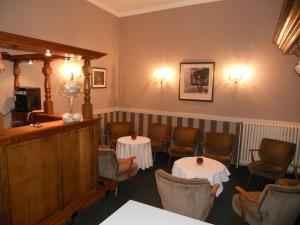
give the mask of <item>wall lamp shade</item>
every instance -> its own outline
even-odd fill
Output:
[[[160,82],[161,84],[168,81],[172,79],[173,72],[172,71],[170,68],[165,67],[163,68],[157,69],[154,73],[154,79],[156,82]]]
[[[228,79],[229,81],[233,81],[235,83],[242,82],[240,81],[246,80],[250,73],[250,71],[247,66],[242,65],[238,65],[240,66],[235,66],[228,69],[227,73]]]

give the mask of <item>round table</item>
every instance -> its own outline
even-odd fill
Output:
[[[215,196],[219,196],[223,189],[222,182],[227,182],[229,179],[230,172],[228,170],[223,164],[215,160],[209,158],[203,157],[203,163],[202,165],[198,165],[196,161],[197,157],[186,157],[175,161],[172,170],[172,175],[182,178],[188,178],[186,179],[195,178],[207,178],[211,185],[218,184],[219,182],[220,186]]]
[[[138,137],[134,140],[131,139],[131,136],[126,136],[117,139],[116,153],[118,158],[127,158],[132,156],[136,157],[135,161],[140,169],[145,169],[150,167],[153,166],[153,162],[151,146],[150,139],[146,137],[140,136],[136,136]]]

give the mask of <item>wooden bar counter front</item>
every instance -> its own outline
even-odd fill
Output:
[[[0,136],[0,225],[26,225],[49,224],[64,224],[74,213],[87,207],[105,195],[100,190],[98,186],[97,155],[98,119],[90,119],[86,121],[69,124],[64,124],[61,120],[42,124],[42,128],[34,128],[29,126],[7,129],[4,130],[4,135]]]

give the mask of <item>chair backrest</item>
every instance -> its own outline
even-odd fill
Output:
[[[173,141],[175,145],[179,146],[190,147],[195,148],[198,142],[199,138],[199,129],[195,128],[181,127],[176,127],[174,128],[173,137]]]
[[[288,225],[294,225],[295,222],[300,212],[300,184],[296,186],[284,186],[271,184],[267,184],[261,195],[259,205],[259,212],[261,217],[262,225],[283,225],[281,224]]]
[[[106,178],[115,179],[116,177],[117,172],[119,168],[119,165],[117,159],[116,154],[114,150],[110,148],[98,148],[98,166],[99,176],[102,177]]]
[[[217,154],[222,155],[226,155],[226,156],[230,155],[234,148],[235,140],[235,135],[233,134],[227,133],[207,132],[205,133],[204,144],[204,148],[205,152]]]
[[[127,136],[131,135],[133,131],[133,127],[131,123],[129,122],[111,122],[107,124],[107,126],[108,132],[111,139],[118,139],[118,138],[123,136]]]
[[[289,165],[293,158],[295,153],[296,146],[295,144],[283,141],[265,138],[263,138],[261,142],[260,147],[259,155],[261,160],[265,162],[283,166],[287,167]]]
[[[206,179],[185,179],[176,177],[160,169],[155,172],[156,183],[158,191],[160,196],[163,208],[170,211],[183,215],[194,218],[202,220],[206,219],[210,211],[211,206],[213,202],[212,198],[210,196],[210,191],[211,189],[209,181]]]
[[[169,125],[165,124],[162,124],[154,123],[150,126],[149,133],[149,137],[151,140],[152,141],[158,142],[162,142],[166,139],[164,138],[170,137],[171,133],[171,127]]]

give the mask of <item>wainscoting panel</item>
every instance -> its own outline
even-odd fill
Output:
[[[167,124],[174,128],[175,127],[188,127],[199,128],[201,132],[199,138],[201,143],[204,139],[204,133],[209,131],[231,133],[236,135],[236,148],[237,150],[239,145],[240,127],[240,122],[225,121],[213,120],[197,118],[190,118],[174,116],[166,115],[161,115],[149,113],[132,112],[120,111],[115,111],[111,112],[101,113],[102,118],[100,128],[101,126],[101,144],[108,144],[107,135],[106,124],[110,122],[130,122],[132,123],[136,133],[143,136],[148,136],[149,128],[152,123],[158,123]],[[200,155],[201,149],[198,149],[196,154]],[[234,161],[236,161],[237,154],[235,154]]]

